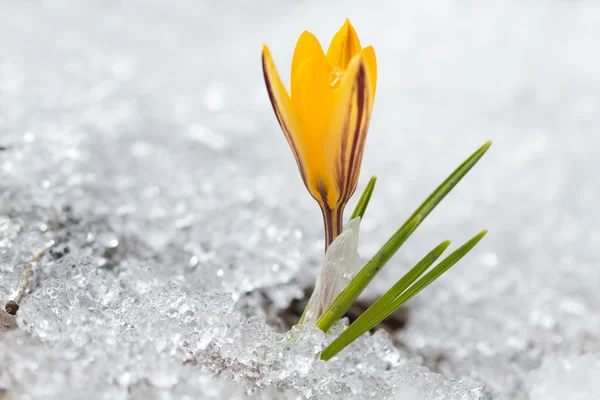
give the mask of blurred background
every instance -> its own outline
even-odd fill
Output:
[[[269,44],[279,72],[287,85],[294,44],[304,29],[315,33],[325,47],[348,16],[364,45],[374,46],[379,64],[377,95],[358,192],[374,174],[379,180],[361,229],[360,255],[366,260],[454,168],[488,139],[494,143],[487,155],[430,216],[364,294],[367,299],[382,293],[426,252],[445,238],[458,245],[485,227],[490,233],[472,253],[407,306],[407,324],[393,335],[406,352],[450,378],[471,378],[484,382],[490,399],[526,399],[528,375],[546,361],[600,351],[600,223],[596,208],[600,201],[597,150],[600,146],[600,57],[598,53],[600,3],[596,1],[379,1],[159,1],[0,1],[0,146],[9,146],[0,160],[1,204],[27,233],[12,252],[3,254],[4,265],[17,264],[49,239],[42,225],[67,212],[81,217],[103,250],[91,252],[101,265],[117,265],[127,258],[146,260],[148,267],[165,280],[177,278],[188,291],[213,290],[232,293],[246,307],[253,307],[247,293],[261,291],[276,310],[283,309],[315,278],[323,252],[322,223],[319,209],[304,188],[291,153],[274,117],[264,86],[260,60],[261,44]]]

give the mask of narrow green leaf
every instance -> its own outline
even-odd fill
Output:
[[[424,257],[389,290],[373,304],[351,324],[349,328],[345,331],[333,342],[326,348],[322,355],[322,359],[327,360],[336,354],[361,335],[375,326],[388,316],[386,306],[394,300],[427,270],[442,254],[449,245],[451,241],[445,241],[435,248]]]
[[[462,246],[447,257],[422,278],[392,301],[387,304],[381,304],[381,309],[374,311],[378,318],[384,319],[434,281],[445,272],[459,261],[463,257],[488,233],[484,230],[467,242]],[[362,315],[345,331],[324,350],[320,358],[327,361],[334,356],[340,351],[370,328],[363,329],[369,325],[373,326],[381,320],[373,323],[377,319],[368,315],[363,318],[375,304]],[[428,254],[424,259],[428,258]]]
[[[317,321],[317,326],[325,332],[338,320],[344,315],[353,302],[386,263],[403,244],[417,227],[421,219],[420,215],[416,215],[409,223],[402,226],[375,255],[358,273],[344,290],[340,294],[333,303]]]
[[[339,295],[331,306],[325,312],[317,322],[318,327],[326,332],[350,307],[354,301],[378,272],[425,218],[482,157],[492,144],[492,142],[488,141],[459,166],[419,207],[396,233],[363,268],[350,283],[346,289]],[[400,232],[408,232],[408,235],[394,248],[391,244]],[[413,227],[413,225],[418,215],[419,219]],[[410,230],[406,229],[412,227]]]
[[[492,142],[488,141],[476,151],[468,158],[450,175],[446,179],[442,184],[440,184],[409,218],[405,224],[412,220],[412,218],[418,214],[421,214],[421,223],[428,215],[470,170],[481,158],[491,146]]]
[[[376,182],[377,178],[374,176],[372,176],[360,197],[350,218],[352,220],[358,217],[362,219],[366,210],[372,195]]]
[[[420,279],[393,302],[389,307],[395,309],[401,306],[438,278],[461,259],[474,248],[481,239],[487,234],[488,230],[483,230],[443,260],[428,273],[424,277]]]
[[[306,305],[300,318],[298,322],[298,324],[303,324],[306,316],[307,312],[311,306],[311,302],[315,300],[314,299],[316,296],[316,292],[314,289]]]
[[[370,329],[388,316],[378,312],[384,309],[384,307],[393,301],[399,296],[412,284],[440,257],[450,244],[449,240],[441,243],[432,250],[425,256],[391,288],[362,314],[353,325],[360,319],[364,322],[369,322],[371,315],[375,319],[371,325],[363,332]]]

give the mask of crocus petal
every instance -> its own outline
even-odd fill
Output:
[[[331,155],[326,160],[328,173],[334,176],[338,191],[336,198],[329,196],[330,207],[334,208],[338,205],[346,203],[356,188],[372,109],[372,90],[368,73],[368,69],[365,59],[359,54],[350,63],[343,83],[339,90],[337,103],[334,107],[331,119],[330,128],[325,139],[325,153]]]
[[[292,77],[291,88],[292,95],[291,100],[293,106],[299,118],[303,131],[303,136],[307,136],[315,139],[321,138],[324,131],[324,125],[328,119],[331,108],[333,104],[334,94],[329,85],[329,81],[330,69],[327,60],[324,55],[316,55],[305,60],[298,68],[296,72]]]
[[[371,46],[362,49],[361,54],[363,58],[364,58],[368,68],[368,73],[370,80],[372,91],[371,101],[374,101],[376,89],[377,79],[377,67],[376,56],[374,50]]]
[[[353,27],[350,23],[348,19],[346,19],[345,23],[333,38],[327,52],[327,58],[332,68],[338,67],[344,70],[346,69],[351,59],[361,51],[361,45],[358,37]]]
[[[298,71],[301,65],[310,58],[318,57],[319,58],[325,58],[323,50],[318,40],[314,35],[307,31],[304,31],[299,38],[296,45],[292,61],[291,74],[290,82],[293,82],[294,76]],[[293,88],[291,92],[291,97],[294,97]]]
[[[298,138],[301,133],[300,122],[294,110],[289,96],[277,72],[270,52],[267,46],[263,46],[262,62],[264,78],[271,103],[282,130],[288,142],[296,160],[302,178],[306,185],[306,179],[304,169],[302,164],[298,147]]]
[[[327,188],[331,185],[329,177],[324,175],[325,160],[323,136],[327,130],[330,115],[334,100],[334,94],[329,85],[329,65],[324,55],[317,55],[307,59],[298,68],[292,79],[292,104],[296,113],[299,117],[302,134],[297,142],[301,161],[303,165],[306,176],[305,184],[314,198],[322,204],[327,196]]]

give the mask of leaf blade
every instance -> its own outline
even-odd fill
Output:
[[[327,360],[340,351],[364,333],[372,328],[388,316],[387,310],[386,306],[400,295],[405,290],[435,262],[439,258],[449,245],[451,241],[446,241],[438,245],[425,256],[407,273],[391,288],[362,314],[337,338],[324,351],[321,356],[322,359]]]
[[[352,220],[358,217],[362,219],[366,210],[372,195],[377,180],[376,176],[372,176],[360,197],[350,218]]]
[[[492,144],[492,142],[488,141],[456,168],[430,195],[415,211],[408,220],[408,221],[416,215],[421,214],[421,223],[429,214],[458,183],[485,154]]]
[[[448,256],[422,278],[400,295],[390,306],[396,308],[401,306],[433,282],[454,265],[474,248],[479,242],[488,232],[487,230],[483,230],[476,235]]]
[[[389,315],[433,282],[472,250],[475,245],[487,234],[486,229],[472,238],[456,250],[443,260],[426,275],[411,286],[399,296],[383,308],[378,311],[378,315]],[[367,325],[364,321],[362,327],[360,324],[355,328],[351,330],[352,326],[359,321],[360,317],[353,324],[329,345],[321,354],[321,359],[327,361],[366,331],[359,331]]]

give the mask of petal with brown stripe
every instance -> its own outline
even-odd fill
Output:
[[[362,55],[358,55],[349,64],[345,79],[339,90],[337,102],[333,110],[329,130],[325,140],[325,146],[327,169],[335,178],[338,194],[335,199],[329,198],[332,208],[347,202],[356,189],[372,108],[372,87],[369,76],[366,62]]]
[[[269,48],[263,45],[262,62],[264,78],[270,100],[277,118],[296,160],[302,179],[306,184],[306,179],[299,148],[298,138],[301,133],[301,129],[299,119],[292,105],[291,100],[283,84],[275,67]]]
[[[368,72],[371,84],[372,91],[371,102],[373,102],[375,97],[376,88],[377,80],[377,64],[375,52],[372,46],[368,46],[361,50],[361,54],[365,60],[368,68]]]

